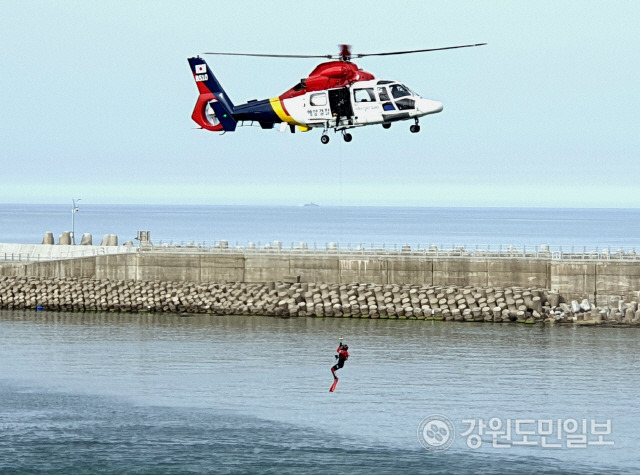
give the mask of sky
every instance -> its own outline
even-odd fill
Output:
[[[70,203],[73,198],[96,204],[298,205],[306,202],[342,206],[640,207],[640,34],[640,3],[636,1],[424,1],[416,2],[348,1],[299,2],[277,1],[71,1],[59,2],[25,0],[4,2],[0,19],[0,203]],[[299,134],[245,126],[225,135],[199,130],[190,117],[198,95],[186,58],[208,51],[287,54],[335,54],[340,43],[351,43],[354,54],[432,48],[485,42],[488,46],[408,55],[362,58],[354,62],[379,78],[400,80],[424,97],[443,102],[444,112],[421,118],[421,133],[410,134],[408,121],[395,123],[387,131],[379,125],[354,129],[351,144],[334,135],[328,145],[320,144],[321,129]],[[318,60],[204,56],[234,103],[277,96],[295,84],[318,64]]]

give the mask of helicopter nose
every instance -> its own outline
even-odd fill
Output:
[[[428,99],[421,98],[417,100],[417,109],[423,114],[432,114],[441,112],[443,109],[443,104],[440,102]]]

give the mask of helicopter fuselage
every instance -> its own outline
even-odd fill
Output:
[[[270,100],[280,119],[284,122],[304,128],[326,128],[331,127],[348,128],[376,124],[381,124],[421,117],[430,114],[441,112],[443,108],[442,103],[421,97],[402,84],[396,81],[371,79],[373,80],[357,81],[345,87],[341,88],[311,91],[299,96],[286,98],[279,97]]]
[[[322,143],[329,141],[326,131],[330,129],[341,131],[346,141],[350,141],[352,136],[345,131],[351,128],[379,124],[386,128],[393,122],[413,119],[415,123],[410,128],[411,132],[419,132],[418,117],[441,112],[443,107],[441,102],[423,98],[398,81],[376,79],[372,74],[362,70],[351,62],[333,61],[319,64],[309,76],[281,95],[268,99],[251,101],[236,106],[232,103],[203,59],[196,57],[189,60],[200,94],[191,118],[204,129],[223,132],[235,130],[236,126],[258,124],[264,129],[270,129],[279,124],[282,131],[288,127],[293,132],[297,129],[304,132],[314,128],[323,128]]]

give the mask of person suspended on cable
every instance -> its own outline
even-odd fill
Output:
[[[349,356],[348,349],[348,345],[344,344],[340,342],[338,347],[336,351],[337,351],[337,355],[335,357],[338,361],[331,369],[333,375],[335,379],[338,379],[335,372],[339,369],[343,367],[345,362]]]

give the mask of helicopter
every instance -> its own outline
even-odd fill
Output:
[[[204,59],[199,56],[187,58],[198,89],[199,95],[191,117],[202,129],[223,133],[235,131],[238,125],[253,125],[257,122],[262,129],[273,129],[278,123],[281,132],[288,128],[293,134],[297,128],[301,132],[306,132],[314,128],[322,128],[321,142],[326,145],[330,140],[328,131],[340,132],[345,142],[351,142],[352,136],[348,131],[353,128],[378,124],[387,129],[395,122],[408,120],[413,122],[409,132],[416,133],[420,131],[419,118],[443,111],[442,103],[434,100],[423,98],[399,81],[378,79],[352,62],[352,58],[395,55],[465,48],[486,45],[486,43],[473,44],[425,49],[352,55],[350,45],[342,44],[338,55],[300,55],[208,52],[202,55],[219,55],[288,58],[322,58],[331,60],[319,64],[310,74],[280,96],[261,100],[251,100],[243,104],[234,105]]]

